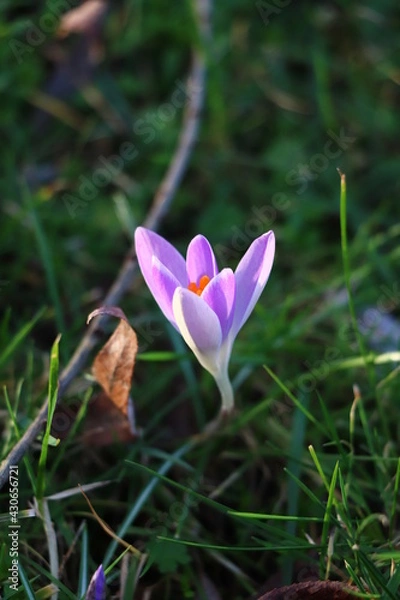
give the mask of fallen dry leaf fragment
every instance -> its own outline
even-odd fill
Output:
[[[95,378],[109,397],[115,406],[124,414],[128,417],[128,402],[138,344],[136,334],[129,324],[122,320],[113,334],[97,355],[92,366],[92,371]]]
[[[84,426],[80,441],[87,446],[94,447],[101,447],[108,446],[116,442],[121,443],[127,443],[132,441],[137,438],[137,434],[136,430],[129,419],[114,405],[110,399],[104,392],[101,392],[91,399],[89,404]],[[130,397],[128,401],[132,406],[133,412],[133,405]]]
[[[310,581],[290,585],[275,589],[259,597],[257,600],[356,600],[358,589],[348,584],[340,582],[324,581]]]
[[[136,333],[129,324],[122,310],[116,307],[101,307],[89,315],[88,322],[94,317],[106,314],[120,318],[120,323],[112,335],[98,353],[92,365],[92,372],[96,380],[104,390],[90,402],[85,427],[82,438],[84,443],[96,446],[110,445],[114,440],[124,442],[134,439],[137,434],[135,426],[134,409],[130,393],[138,345]]]

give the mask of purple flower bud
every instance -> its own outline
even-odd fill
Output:
[[[234,272],[227,267],[219,271],[213,251],[207,239],[201,235],[197,235],[190,243],[187,250],[186,261],[172,245],[157,234],[140,226],[135,233],[136,254],[144,278],[155,299],[166,317],[181,334],[203,367],[213,375],[221,393],[223,410],[230,411],[234,403],[232,387],[228,375],[228,365],[234,340],[239,331],[248,318],[264,288],[269,277],[273,262],[275,247],[275,239],[272,230],[264,234],[253,241]]]
[[[101,564],[95,572],[90,582],[86,596],[86,600],[105,600],[106,596],[106,584],[105,573]]]

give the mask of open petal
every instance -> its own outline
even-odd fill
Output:
[[[180,286],[180,284],[176,277],[164,266],[156,256],[153,256],[152,261],[151,277],[148,286],[160,308],[164,314],[176,328],[178,328],[175,319],[172,306],[172,302],[175,290]]]
[[[162,264],[172,273],[182,286],[187,287],[188,283],[185,260],[179,252],[168,242],[160,236],[152,231],[142,227],[138,227],[135,232],[135,245],[138,262],[144,278],[151,291],[153,291],[151,286],[152,268],[152,260],[153,256],[157,257]]]
[[[211,279],[218,273],[218,269],[215,257],[211,246],[206,238],[201,235],[197,235],[190,243],[187,250],[186,263],[188,276],[190,281],[198,284],[201,277],[206,275]]]
[[[215,371],[215,358],[221,345],[222,337],[221,327],[217,316],[207,303],[199,296],[189,290],[181,288],[177,288],[173,298],[173,310],[176,322],[183,337],[190,348],[195,352],[197,357],[199,357],[199,353],[209,361],[206,368],[212,372]]]
[[[202,293],[201,297],[212,309],[218,317],[220,323],[222,334],[222,339],[225,339],[232,325],[234,313],[235,301],[235,276],[230,268],[225,268],[215,277],[210,281]]]
[[[236,302],[234,320],[232,331],[234,337],[248,318],[265,286],[271,270],[274,258],[275,246],[275,238],[273,232],[270,231],[253,241],[251,245],[241,260],[235,272],[236,284]]]

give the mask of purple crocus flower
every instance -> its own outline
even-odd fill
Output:
[[[105,600],[106,596],[106,582],[104,570],[102,565],[100,565],[93,575],[88,588],[85,600]]]
[[[234,340],[238,332],[247,320],[266,284],[273,264],[275,245],[275,239],[272,230],[264,234],[253,241],[234,272],[229,267],[219,271],[213,251],[207,239],[201,235],[197,235],[190,243],[187,249],[186,259],[168,242],[156,233],[139,226],[135,233],[136,252],[140,268],[147,285],[165,316],[180,333],[203,367],[214,376],[222,397],[222,410],[230,411],[234,406],[233,392],[228,373],[228,365]]]

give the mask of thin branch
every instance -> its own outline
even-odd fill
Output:
[[[189,98],[184,111],[182,126],[176,149],[171,162],[157,190],[149,212],[143,224],[145,227],[156,230],[171,204],[177,189],[181,181],[190,157],[198,132],[201,113],[204,101],[206,66],[203,48],[193,50],[192,66],[188,82],[188,92]],[[83,369],[94,346],[98,342],[105,323],[109,318],[105,316],[92,322],[70,360],[60,375],[58,398],[58,403],[71,382]],[[45,423],[48,410],[48,401],[46,400],[34,420],[14,447],[0,465],[0,490],[8,479],[9,467],[17,464],[26,453]],[[104,300],[102,305],[117,305],[130,286],[137,272],[137,262],[133,243],[125,258],[119,273]],[[210,34],[210,0],[196,0],[195,9],[197,14],[199,33],[204,46]]]

